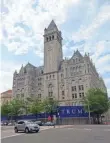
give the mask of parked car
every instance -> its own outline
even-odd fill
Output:
[[[42,126],[44,124],[40,121],[36,121],[33,123],[39,124],[37,125]]]
[[[55,126],[55,123],[49,122],[44,123],[45,126]]]
[[[18,131],[24,131],[25,133],[34,132],[39,132],[40,128],[39,125],[31,121],[23,120],[21,120],[16,123],[14,129],[16,134]]]
[[[14,123],[10,122],[9,121],[8,126],[13,126],[13,124]]]

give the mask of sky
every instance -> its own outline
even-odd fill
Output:
[[[84,55],[85,52],[90,53],[90,57],[92,58],[93,63],[95,63],[96,68],[99,73],[101,77],[103,77],[105,83],[107,87],[108,94],[110,97],[110,0],[47,0],[19,0],[19,2],[16,0],[5,0],[1,2],[1,8],[0,12],[2,21],[0,27],[0,39],[1,43],[0,47],[1,51],[0,80],[0,92],[7,90],[12,88],[13,74],[16,68],[18,72],[22,64],[24,65],[29,62],[34,65],[37,66],[43,65],[43,47],[44,49],[43,40],[44,28],[48,26],[52,19],[54,20],[58,27],[62,31],[63,41],[63,58],[67,57],[70,58],[73,54],[75,49],[77,49]]]

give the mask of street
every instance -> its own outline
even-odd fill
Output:
[[[15,134],[14,131],[13,134],[9,136],[9,133],[7,137],[6,137],[3,132],[7,132],[5,131],[2,131],[2,137],[1,143],[37,143],[35,142],[42,143],[110,143],[110,126],[104,125],[75,125],[73,126],[65,126],[53,128],[54,127],[50,128],[49,127],[45,128],[42,127],[40,132],[38,133],[31,133],[27,134],[23,133],[19,133]],[[9,132],[13,130],[7,130],[8,133]]]

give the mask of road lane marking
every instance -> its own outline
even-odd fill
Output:
[[[14,134],[9,136],[1,137],[1,139],[3,139],[16,136],[23,135],[26,133],[22,133],[20,134]],[[49,128],[43,128],[39,130],[41,131],[49,129],[52,129],[48,127]],[[12,130],[11,129],[11,131],[12,131]]]
[[[85,128],[83,129],[86,130],[91,131],[93,129]]]
[[[110,129],[104,129],[104,131],[110,131]]]
[[[3,139],[16,136],[22,135],[24,134],[16,134],[12,135],[3,137],[0,138]]]

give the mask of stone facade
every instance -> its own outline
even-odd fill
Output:
[[[85,54],[83,57],[81,54],[78,50],[73,52],[73,56],[69,59],[63,59],[62,44],[62,38],[61,31],[59,31],[54,21],[52,19],[52,21],[48,27],[49,28],[45,28],[44,33],[44,66],[36,67],[29,63],[25,66],[23,68],[23,64],[18,74],[16,70],[13,77],[13,94],[14,98],[16,96],[24,98],[31,96],[36,96],[41,100],[47,96],[51,98],[54,96],[57,100],[58,99],[61,105],[81,105],[82,103],[82,98],[85,96],[88,89],[91,88],[95,87],[103,89],[106,93],[106,87],[102,78],[99,77],[99,75],[96,70],[95,66],[89,56],[89,54]]]
[[[1,93],[1,105],[5,103],[10,102],[12,99],[12,90],[8,90],[6,91]]]

